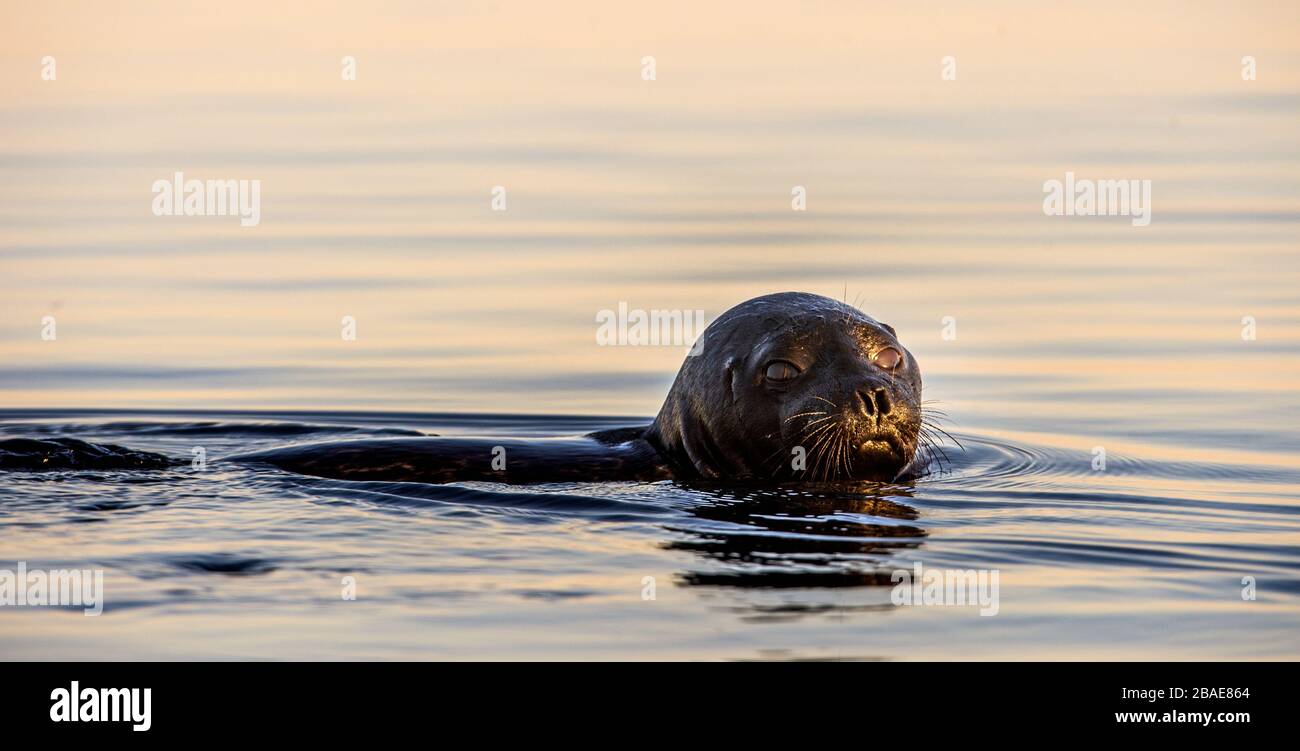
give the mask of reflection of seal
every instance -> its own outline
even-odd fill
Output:
[[[921,375],[914,358],[898,343],[894,330],[848,305],[824,297],[802,293],[781,293],[756,298],[732,308],[709,326],[696,348],[700,354],[687,358],[655,422],[645,436],[673,468],[675,476],[711,479],[893,479],[912,464],[922,429],[920,405]]]
[[[709,325],[683,365],[654,423],[648,427],[608,430],[582,437],[546,439],[505,439],[422,437],[308,444],[235,457],[239,461],[267,463],[304,474],[350,479],[444,482],[481,480],[514,483],[666,479],[758,482],[851,479],[892,480],[915,472],[918,442],[929,442],[920,407],[921,377],[914,359],[898,342],[892,328],[843,303],[807,293],[781,293],[756,298],[736,306]],[[24,453],[14,452],[10,468],[42,468],[41,455],[67,446],[34,452],[29,445]],[[121,449],[87,446],[101,452]]]
[[[837,484],[813,488],[802,485],[784,486],[689,484],[706,502],[684,508],[693,519],[673,523],[674,538],[665,544],[666,549],[688,551],[698,555],[697,565],[679,575],[680,581],[689,585],[764,589],[887,586],[896,583],[890,558],[897,553],[920,548],[929,533],[917,525],[920,513],[904,503],[912,494],[905,485],[895,484],[876,486]],[[801,609],[788,610],[781,605],[781,617],[798,617]],[[760,601],[755,603],[754,612],[772,614]],[[837,603],[834,610],[855,609],[847,603]],[[815,607],[802,614],[821,612]]]

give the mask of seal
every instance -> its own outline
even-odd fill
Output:
[[[148,452],[135,451],[112,445],[99,445],[71,438],[31,439],[26,438],[0,439],[0,469],[61,469],[76,470],[93,469],[97,470],[118,469],[162,469],[179,465],[180,461],[161,455]]]
[[[300,474],[341,479],[428,482],[486,481],[512,483],[674,480],[721,483],[771,483],[850,480],[902,480],[921,472],[929,459],[917,446],[932,444],[921,410],[922,375],[913,355],[899,343],[895,329],[844,303],[809,293],[786,292],[757,297],[731,308],[708,326],[684,362],[653,424],[561,438],[460,438],[428,436],[327,442],[293,446],[231,457],[232,461],[268,464]],[[45,461],[36,443],[0,447],[0,466],[36,469],[94,465],[68,444],[49,447],[59,452],[58,461]],[[96,451],[100,463],[142,466],[165,463],[166,458],[86,444],[86,455]]]
[[[655,421],[644,436],[674,469],[674,476],[711,480],[892,479],[906,473],[915,460],[922,429],[920,370],[913,356],[898,342],[895,330],[847,304],[814,294],[786,292],[754,298],[731,309],[708,326],[696,348],[700,354],[686,359]]]
[[[412,438],[306,445],[238,457],[244,461],[262,461],[297,473],[334,478],[439,482],[474,480],[522,484],[571,481],[660,480],[755,483],[847,480],[889,481],[907,478],[924,468],[916,447],[925,438],[920,399],[922,380],[915,358],[899,343],[895,329],[842,302],[809,293],[785,292],[755,298],[733,307],[709,325],[682,366],[654,422],[648,426],[623,428],[563,439],[500,439]],[[494,451],[505,460],[493,467]]]

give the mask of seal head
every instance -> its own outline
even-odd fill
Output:
[[[709,325],[681,368],[657,418],[645,436],[679,476],[713,480],[892,480],[910,473],[922,427],[920,370],[914,358],[898,341],[893,328],[844,303],[818,295],[788,292],[758,297],[733,307]]]

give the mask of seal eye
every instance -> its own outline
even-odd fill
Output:
[[[768,365],[765,372],[765,376],[767,380],[777,383],[785,383],[794,379],[800,372],[798,368],[791,363],[779,360],[773,362]]]
[[[893,370],[901,364],[903,360],[903,354],[895,348],[887,347],[875,354],[873,361],[879,367],[886,370]]]

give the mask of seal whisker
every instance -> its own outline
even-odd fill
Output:
[[[833,472],[838,456],[838,449],[841,433],[842,435],[842,425],[833,434],[826,448],[826,461],[822,471],[822,480],[827,481],[833,476]]]
[[[963,444],[938,424],[934,418],[950,419],[946,413],[940,410],[925,407],[924,405],[938,403],[938,400],[930,400],[922,401],[910,392],[900,392],[919,413],[921,420],[918,433],[928,436],[932,455],[936,451],[947,457],[946,453],[939,446],[938,438],[941,436],[949,440],[964,452],[965,448]]]
[[[835,435],[835,431],[829,430],[822,433],[815,444],[813,450],[809,453],[815,453],[816,459],[814,463],[810,474],[813,478],[817,478],[817,473],[826,457],[825,447],[828,445],[828,441]],[[833,424],[827,427],[835,427]]]
[[[846,441],[849,431],[848,424],[841,422],[835,436],[830,452],[830,460],[827,467],[827,480],[835,480],[840,478],[840,470]]]
[[[849,479],[847,460],[850,452],[850,442],[851,434],[847,427],[841,431],[840,446],[836,475],[836,479]]]
[[[804,435],[800,438],[800,444],[807,443],[815,437],[824,437],[828,431],[835,427],[835,422],[828,422],[828,424],[818,426],[818,429],[811,431],[811,433]],[[810,453],[814,453],[812,449],[805,446],[805,450]],[[816,444],[815,439],[813,444]]]
[[[825,449],[834,434],[834,431],[829,431],[821,436],[817,444],[817,459],[813,466],[813,470],[811,476],[815,481],[819,480],[822,469],[822,465],[826,458],[826,453]]]
[[[842,476],[847,477],[847,462],[849,433],[846,428],[842,428],[839,434],[834,477],[839,480]]]
[[[811,421],[805,425],[805,430],[824,422],[836,420],[838,416],[830,416],[826,417],[820,418]]]
[[[836,423],[831,422],[826,424],[818,426],[814,429],[810,426],[805,426],[804,431],[800,434],[799,443],[803,443],[826,430],[834,427]]]
[[[852,477],[854,473],[853,458],[853,452],[850,450],[846,450],[846,474],[848,477]]]
[[[779,470],[784,464],[782,457],[782,453],[786,450],[786,446],[782,445],[777,448],[773,453],[763,460],[762,465],[766,470],[768,474],[774,475],[779,474]]]
[[[918,439],[926,449],[932,459],[940,462],[941,468],[944,463],[951,465],[951,461],[944,450],[935,439],[932,433],[927,429],[923,428],[918,435]]]
[[[834,423],[830,423],[813,428],[814,424],[832,418],[820,418],[803,426],[794,442],[796,446],[805,446],[805,459],[813,453],[804,444],[829,428],[833,427]],[[768,468],[769,473],[774,473],[773,470],[781,466],[783,462],[781,455],[792,447],[781,445],[773,453],[763,460],[763,465]],[[770,467],[773,461],[777,462],[776,467]]]
[[[951,441],[964,451],[966,450],[959,440],[954,437],[941,427],[923,421],[922,426],[928,430],[937,432]]]

